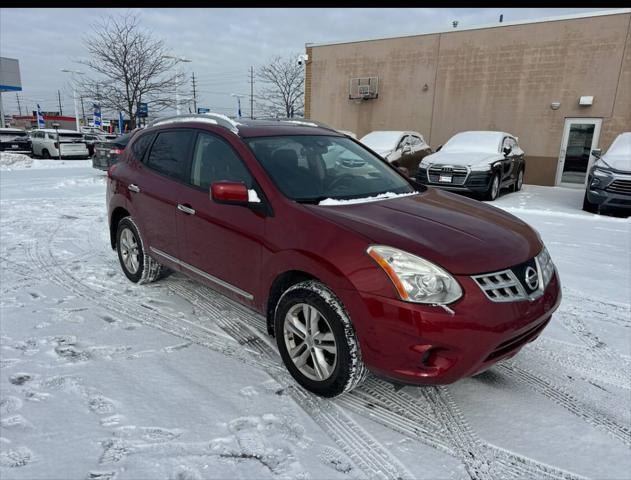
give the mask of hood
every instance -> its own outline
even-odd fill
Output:
[[[362,235],[372,243],[385,245],[401,249],[429,260],[446,269],[453,274],[469,275],[497,271],[522,263],[538,254],[542,246],[537,234],[530,226],[514,216],[499,209],[465,197],[437,189],[430,188],[425,192],[415,195],[367,203],[333,206],[307,205],[312,212]]]
[[[618,154],[614,153],[611,154],[607,153],[601,158],[604,162],[616,171],[627,172],[631,173],[631,156],[623,153]]]
[[[440,151],[427,156],[422,160],[421,165],[426,166],[429,164],[435,164],[461,166],[469,166],[483,164],[489,164],[495,161],[503,159],[499,153],[487,152],[463,151]]]

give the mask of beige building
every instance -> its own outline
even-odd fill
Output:
[[[631,130],[631,8],[593,14],[569,16],[522,23],[500,23],[490,26],[403,37],[332,44],[307,44],[305,116],[340,129],[353,131],[360,137],[374,130],[415,130],[421,132],[434,150],[457,132],[467,130],[504,130],[517,136],[527,158],[526,182],[545,185],[566,184],[583,184],[588,166],[595,160],[589,153],[593,148],[606,149],[618,133]]]

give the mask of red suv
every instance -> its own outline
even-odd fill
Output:
[[[479,373],[498,361],[512,356],[544,329],[562,298],[557,271],[537,232],[519,219],[503,211],[471,199],[415,183],[357,141],[323,125],[302,121],[233,121],[219,114],[166,118],[133,135],[119,162],[109,169],[107,195],[112,248],[116,248],[124,274],[133,282],[144,283],[158,279],[165,268],[192,276],[267,317],[268,333],[274,335],[283,361],[294,378],[304,387],[322,396],[334,396],[358,386],[368,370],[403,383],[444,384]]]

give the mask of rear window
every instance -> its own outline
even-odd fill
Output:
[[[3,130],[5,131],[0,131],[0,138],[10,138],[23,137],[27,137],[28,133],[24,131],[18,130]]]
[[[83,134],[79,133],[60,133],[59,136],[62,139],[83,139]],[[51,135],[55,135],[54,133]]]
[[[155,136],[152,134],[147,134],[141,135],[133,142],[132,151],[134,155],[137,159],[142,160],[146,152],[152,141]],[[114,143],[123,147],[124,148],[128,143],[130,139],[131,135],[124,135],[126,136],[119,137]]]
[[[178,180],[182,180],[188,157],[190,147],[193,140],[194,132],[189,130],[180,130],[159,133],[151,148],[146,162],[147,166],[157,172]]]

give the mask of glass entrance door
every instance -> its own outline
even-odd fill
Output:
[[[565,121],[564,133],[559,158],[559,162],[557,173],[556,183],[571,186],[583,186],[586,180],[587,172],[591,166],[594,160],[591,151],[597,147],[600,133],[601,119],[569,118]]]

